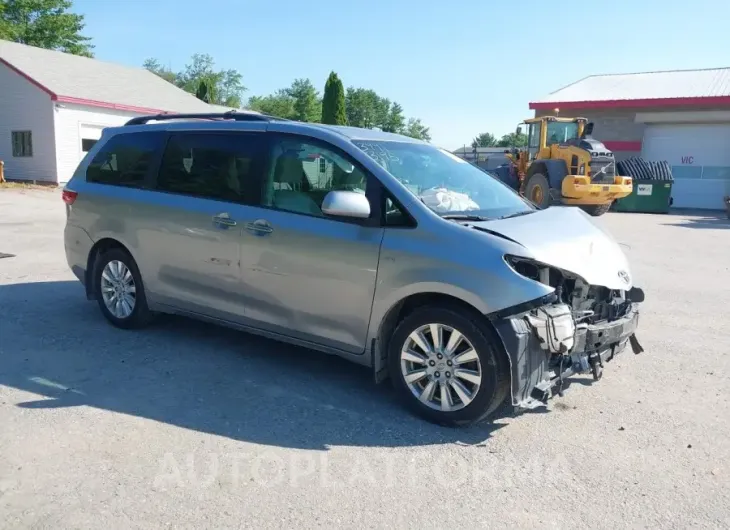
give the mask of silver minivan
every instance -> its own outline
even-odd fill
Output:
[[[441,424],[462,425],[484,419],[506,400],[519,410],[543,405],[554,392],[562,393],[564,380],[575,373],[590,373],[598,380],[605,362],[630,344],[635,353],[642,351],[635,334],[643,291],[634,286],[627,259],[614,239],[577,207],[553,207],[540,211],[490,175],[446,151],[414,139],[373,130],[288,121],[254,113],[234,112],[208,115],[163,115],[134,118],[122,127],[105,129],[62,192],[67,212],[65,248],[69,266],[113,326],[141,329],[159,312],[186,315],[329,353],[371,367],[376,381],[391,379],[401,399],[422,417]]]

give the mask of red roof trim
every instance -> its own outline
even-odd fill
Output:
[[[58,102],[82,105],[123,111],[134,112],[145,114],[160,114],[168,112],[164,110],[133,106],[122,104],[117,104],[94,100],[64,96],[58,96],[55,98]]]
[[[707,106],[730,106],[730,96],[713,96],[711,97],[692,97],[670,98],[657,98],[625,100],[581,101],[559,102],[530,102],[528,107],[532,110],[552,110],[556,108],[565,109],[591,109],[652,107]]]
[[[609,149],[612,151],[641,151],[642,147],[642,141],[603,141],[602,143]]]
[[[4,59],[0,57],[0,64],[4,65],[29,82],[37,87],[51,96],[51,99],[55,99],[56,94],[46,87],[32,78]]]

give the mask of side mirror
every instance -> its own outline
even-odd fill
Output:
[[[321,209],[324,214],[331,216],[365,219],[369,217],[371,212],[369,202],[365,195],[361,193],[350,191],[331,191],[324,198]]]
[[[515,131],[516,135],[521,135],[522,133],[522,127],[518,126]]]

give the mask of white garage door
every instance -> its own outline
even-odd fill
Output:
[[[723,197],[730,194],[730,124],[658,124],[646,126],[641,155],[648,160],[668,161],[672,167],[675,180],[672,193],[675,207],[713,209],[724,209]]]

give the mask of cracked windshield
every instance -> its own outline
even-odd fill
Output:
[[[376,141],[354,141],[353,143],[381,165],[432,210],[441,215],[462,214],[495,218],[515,215],[529,212],[534,209],[510,189],[484,171],[444,150],[430,145],[402,142]]]

